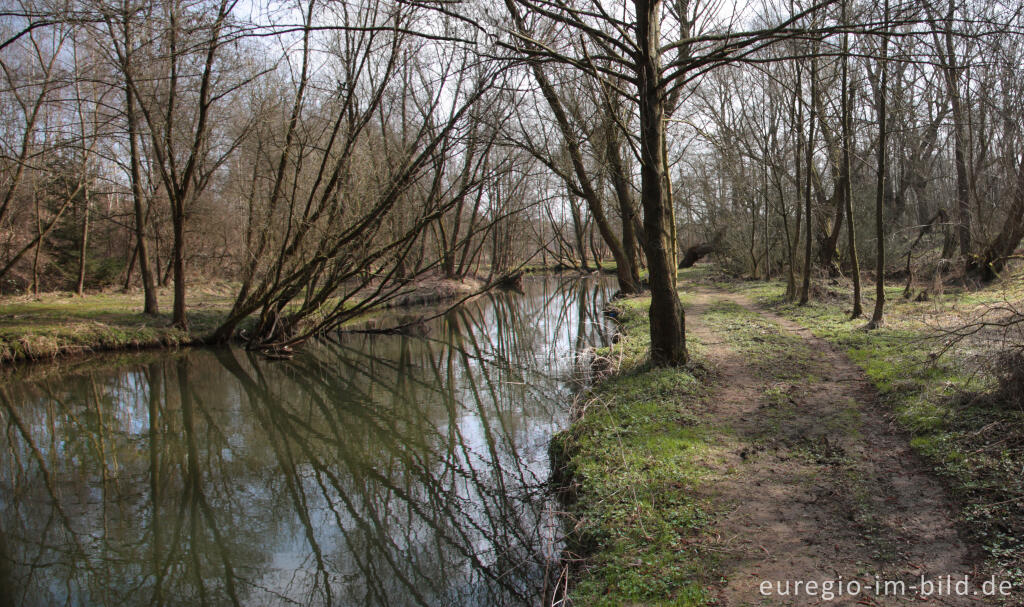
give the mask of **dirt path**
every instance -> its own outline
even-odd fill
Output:
[[[953,507],[938,480],[928,473],[909,448],[906,437],[894,432],[876,402],[876,394],[861,371],[844,356],[794,323],[757,308],[740,295],[701,291],[687,310],[688,331],[699,339],[718,376],[718,387],[709,399],[712,419],[726,427],[731,449],[710,484],[712,501],[726,513],[716,519],[710,548],[720,556],[724,575],[719,597],[720,605],[884,605],[923,604],[918,591],[923,575],[927,580],[952,574],[954,581],[968,574],[980,586],[982,578],[974,575],[972,554],[957,534]],[[968,597],[930,595],[924,605],[981,605],[998,603],[973,585]],[[875,590],[875,578],[906,584],[905,596],[881,596],[885,590]],[[873,586],[856,597],[838,595],[838,580]],[[830,601],[822,586],[802,588],[796,597],[796,581],[833,581]],[[767,347],[769,362],[759,364],[749,348]],[[772,347],[772,339],[786,339],[785,354]],[[763,596],[761,583],[772,582],[771,596]],[[778,596],[789,579],[791,596]],[[887,588],[898,595],[898,584]],[[754,335],[747,343],[740,337]]]

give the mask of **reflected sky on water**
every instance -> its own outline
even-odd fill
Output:
[[[522,293],[498,292],[480,297],[427,324],[417,335],[346,334],[309,345],[291,360],[271,361],[232,347],[116,357],[108,366],[94,364],[74,371],[31,369],[24,379],[0,384],[3,459],[0,464],[0,595],[15,605],[526,605],[539,604],[558,554],[560,530],[546,483],[550,472],[546,449],[551,435],[566,424],[576,359],[585,346],[605,344],[608,337],[601,312],[614,287],[610,278],[527,277]]]

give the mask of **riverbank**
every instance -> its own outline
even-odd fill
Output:
[[[426,276],[414,281],[406,288],[404,292],[385,304],[386,308],[399,308],[435,304],[454,301],[470,297],[480,292],[486,285],[484,281],[471,276],[460,279],[447,278],[436,276]]]
[[[67,292],[0,297],[0,364],[50,360],[61,357],[103,352],[182,347],[203,344],[221,323],[234,304],[235,284],[215,283],[191,288],[188,295],[188,316],[190,330],[186,332],[171,326],[173,292],[169,287],[158,289],[159,315],[143,315],[143,296],[140,291],[126,292],[94,293],[78,296]],[[479,291],[485,283],[472,277],[462,281],[428,277],[416,282],[404,293],[385,307],[404,308],[456,301]]]
[[[707,476],[705,460],[717,456],[710,437],[718,433],[702,413],[708,380],[698,365],[682,369],[651,368],[646,362],[650,338],[647,315],[649,296],[615,300],[613,310],[619,325],[619,339],[612,347],[596,350],[594,367],[607,374],[579,396],[573,408],[577,421],[553,439],[551,448],[556,480],[561,484],[572,530],[567,542],[568,579],[572,604],[585,605],[662,604],[703,605],[713,573],[697,542],[708,520],[708,502],[700,489]],[[700,346],[693,344],[690,351],[699,359]]]
[[[563,487],[571,532],[566,545],[571,603],[590,605],[740,605],[761,602],[760,581],[780,579],[820,580],[825,573],[868,585],[874,575],[911,584],[924,576],[983,574],[1013,584],[1013,597],[1023,597],[1024,484],[1024,410],[1010,405],[1007,388],[979,371],[987,360],[975,345],[940,356],[933,327],[963,322],[987,304],[1024,296],[1021,277],[984,291],[944,295],[923,303],[901,299],[899,286],[890,290],[886,326],[868,333],[864,319],[849,321],[844,288],[820,287],[819,300],[803,307],[783,303],[784,283],[740,281],[721,276],[705,265],[680,273],[693,366],[686,369],[652,369],[644,363],[649,341],[646,297],[614,301],[622,335],[616,345],[599,353],[597,368],[607,372],[574,405],[579,418],[551,444],[556,479]],[[903,597],[878,600],[871,604],[902,604]],[[986,604],[1012,604],[996,596]]]
[[[11,296],[0,299],[0,363],[47,360],[65,356],[110,351],[187,346],[201,340],[216,328],[233,303],[233,294],[227,285],[213,285],[202,289],[195,289],[190,292],[188,315],[191,331],[187,332],[171,327],[172,293],[170,289],[159,289],[158,300],[163,313],[153,316],[142,314],[143,297],[141,292],[96,293],[79,296],[69,293],[51,293],[38,296]]]
[[[586,268],[563,263],[541,264],[526,264],[518,269],[525,274],[554,273],[571,273],[588,274],[592,273],[615,274],[617,267],[615,261],[604,261],[598,266],[591,260]]]

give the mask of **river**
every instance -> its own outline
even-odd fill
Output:
[[[609,340],[602,310],[614,288],[609,277],[526,277],[522,292],[487,293],[426,324],[414,335],[349,333],[311,343],[289,360],[269,360],[237,348],[202,348],[96,357],[17,369],[0,387],[0,605],[538,605],[559,558],[561,528],[550,490],[547,448],[551,435],[567,425],[579,351]]]

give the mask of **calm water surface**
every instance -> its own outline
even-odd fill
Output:
[[[25,378],[0,384],[0,604],[33,605],[530,605],[540,602],[547,570],[558,555],[560,530],[545,483],[550,473],[546,447],[552,434],[565,425],[576,353],[608,339],[600,312],[613,289],[608,278],[527,278],[524,293],[497,293],[479,298],[430,323],[421,336],[349,335],[307,346],[291,361],[269,361],[232,347],[120,356],[107,363],[26,369]]]

